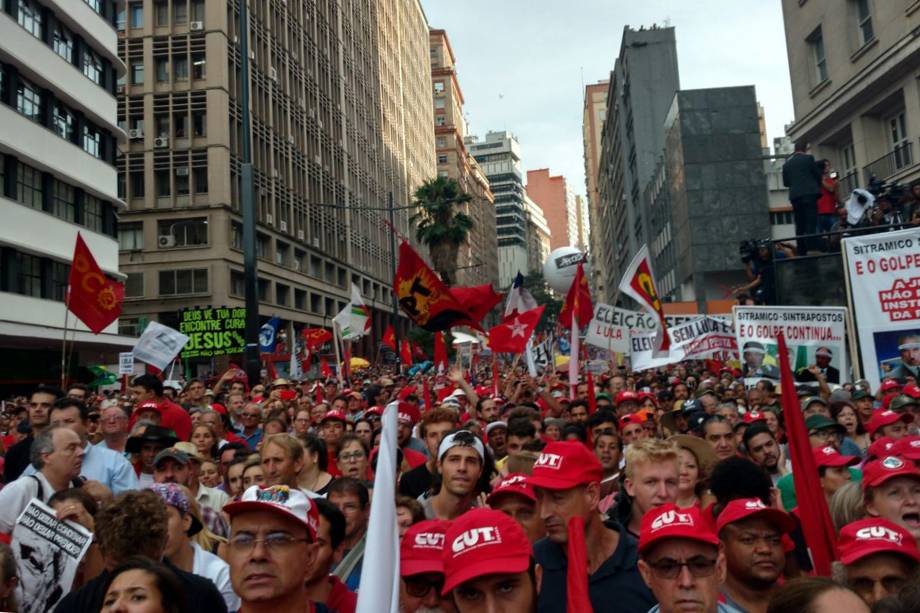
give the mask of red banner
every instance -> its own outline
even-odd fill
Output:
[[[78,232],[68,283],[67,308],[72,312],[95,334],[99,334],[120,316],[122,304],[124,300],[124,285],[106,277]]]

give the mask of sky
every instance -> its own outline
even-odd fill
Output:
[[[430,27],[446,29],[456,58],[459,83],[465,99],[465,110],[471,133],[481,136],[490,130],[510,130],[520,139],[524,170],[549,167],[553,174],[564,174],[575,193],[585,194],[582,125],[584,85],[607,79],[619,50],[623,28],[668,24],[675,27],[681,89],[755,85],[758,100],[764,108],[769,142],[785,133],[783,126],[794,120],[781,6],[777,0],[478,0],[421,0]]]

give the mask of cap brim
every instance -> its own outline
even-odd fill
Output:
[[[720,545],[720,541],[716,535],[712,534],[707,535],[704,531],[699,533],[678,535],[663,533],[649,540],[640,543],[638,550],[640,554],[646,552],[660,542],[671,539],[682,539],[694,541],[714,546],[718,548]]]
[[[880,553],[899,554],[908,558],[916,562],[920,562],[920,552],[916,552],[906,548],[900,548],[890,545],[880,544],[876,546],[870,546],[863,548],[859,548],[854,551],[848,552],[840,556],[840,562],[847,566],[867,557]]]
[[[471,579],[482,576],[501,574],[514,574],[524,572],[530,567],[531,555],[509,557],[498,557],[477,563],[469,564],[446,578],[442,592],[442,596],[446,596],[453,589]]]
[[[231,519],[236,515],[247,512],[253,511],[270,512],[289,519],[305,527],[313,542],[317,538],[312,527],[304,520],[292,513],[274,504],[258,501],[239,501],[226,504],[222,509]]]
[[[889,480],[899,477],[911,477],[919,481],[920,481],[920,471],[907,469],[893,472],[888,472],[880,474],[878,478],[870,482],[865,479],[865,472],[864,470],[863,487],[863,491],[869,488],[878,487],[885,484]]]
[[[837,467],[852,466],[860,463],[861,459],[855,456],[849,456],[841,455],[832,460],[820,463],[818,466],[833,467]]]
[[[403,577],[429,573],[433,573],[444,574],[444,566],[442,561],[428,560],[400,560],[400,576]]]
[[[717,524],[717,531],[721,531],[724,526],[751,518],[760,517],[777,526],[782,532],[787,534],[792,532],[796,527],[796,523],[791,514],[785,512],[774,508],[766,508],[753,512],[721,524]]]

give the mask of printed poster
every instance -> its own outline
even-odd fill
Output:
[[[654,351],[654,333],[648,332],[633,335],[631,342],[630,360],[632,369],[638,371],[661,367],[689,359],[717,358],[723,361],[738,357],[738,348],[732,324],[723,318],[716,318],[708,316],[699,316],[676,326],[669,326],[668,330],[671,342],[669,351],[662,355]]]

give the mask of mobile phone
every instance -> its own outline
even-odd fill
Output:
[[[832,171],[829,173],[829,177],[833,179],[837,179],[838,178],[838,174],[837,171]]]

